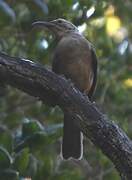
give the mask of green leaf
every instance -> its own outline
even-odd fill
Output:
[[[15,171],[11,169],[6,169],[8,170],[1,171],[0,174],[0,179],[3,180],[20,180],[19,177],[19,172]]]
[[[48,14],[48,7],[46,3],[44,1],[40,0],[34,0],[35,4],[40,8],[41,8],[42,11],[46,14]]]
[[[13,144],[13,138],[11,134],[7,128],[3,126],[0,126],[0,145],[6,149],[11,153],[12,152]]]
[[[0,9],[4,12],[11,18],[13,22],[17,19],[16,18],[15,14],[13,10],[5,1],[1,0],[0,1]]]
[[[26,138],[16,146],[15,151],[18,152],[22,150],[23,148],[28,147],[32,149],[33,150],[39,149],[43,147],[45,143],[46,144],[48,143],[47,140],[47,135],[43,132],[38,132],[36,133],[32,134],[34,135],[29,136]]]
[[[24,121],[22,128],[22,137],[24,138],[30,136],[35,133],[39,131],[43,131],[44,129],[42,125],[41,126],[40,122],[33,120],[25,122]]]
[[[37,172],[38,168],[38,161],[31,153],[29,156],[29,160],[28,169],[27,176],[32,177],[34,177]]]
[[[15,169],[19,171],[20,175],[24,175],[26,172],[28,166],[29,160],[29,150],[30,149],[26,148],[24,149],[17,154],[14,161],[13,166]]]
[[[0,170],[5,170],[3,169],[9,168],[13,161],[12,157],[10,155],[6,149],[0,146]]]
[[[58,123],[60,124],[55,124],[51,125],[46,128],[46,131],[48,135],[53,134],[54,134],[60,130],[62,130],[63,126],[63,123]]]

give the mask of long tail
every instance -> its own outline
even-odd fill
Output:
[[[74,123],[74,121],[71,116],[68,115],[68,113],[64,113],[64,125],[63,134],[62,151],[62,155],[64,159],[74,158],[75,159],[81,159],[83,152],[83,145],[82,141],[83,139],[82,135],[83,136],[79,129]]]

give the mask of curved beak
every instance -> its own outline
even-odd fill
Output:
[[[49,28],[54,26],[55,25],[51,22],[41,21],[37,21],[32,23],[32,27],[36,27],[37,26]]]

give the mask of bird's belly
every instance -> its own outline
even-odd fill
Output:
[[[64,67],[60,68],[60,73],[58,74],[64,74],[67,79],[71,79],[72,81],[75,85],[80,91],[85,91],[87,94],[90,89],[92,85],[92,74],[90,66],[82,61],[80,61],[76,62],[78,61],[70,63],[65,64],[65,66]],[[63,66],[63,64],[61,65]]]

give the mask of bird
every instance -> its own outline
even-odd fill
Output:
[[[77,27],[69,21],[65,19],[59,18],[54,20],[48,21],[37,21],[32,24],[32,26],[40,26],[45,28],[51,32],[54,35],[57,42],[54,52],[53,51],[52,69],[56,74],[65,76],[66,79],[70,79],[76,88],[87,95],[92,102],[92,97],[96,88],[97,80],[97,70],[98,62],[94,47],[79,31]],[[64,116],[64,120],[63,135],[61,152],[63,159],[68,160],[72,158],[80,160],[83,156],[83,135],[79,128],[75,123],[73,117],[71,117],[65,109]]]

